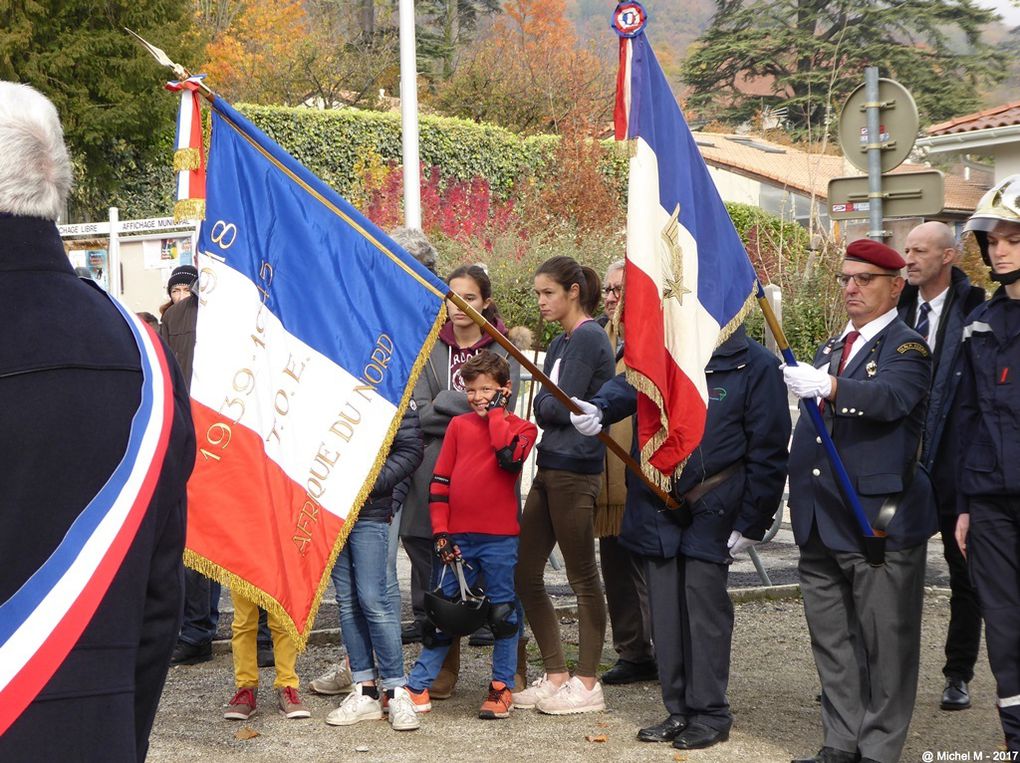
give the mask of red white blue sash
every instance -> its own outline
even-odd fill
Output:
[[[173,421],[173,391],[165,354],[155,333],[117,300],[112,299],[132,330],[141,355],[143,378],[141,402],[132,420],[126,453],[105,485],[78,516],[55,551],[9,600],[0,605],[0,734],[4,733],[41,691],[71,651],[98,608],[133,541],[150,502],[160,474]]]

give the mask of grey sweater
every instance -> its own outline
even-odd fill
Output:
[[[558,385],[567,395],[586,400],[591,399],[606,381],[613,377],[615,366],[614,353],[606,332],[592,319],[575,328],[571,335],[561,334],[552,341],[548,349],[543,370],[549,376],[558,362]],[[584,474],[598,474],[602,472],[605,446],[597,438],[580,435],[571,424],[568,410],[551,394],[543,388],[536,396],[534,404],[535,419],[544,432],[537,446],[537,465],[541,468],[564,470]]]

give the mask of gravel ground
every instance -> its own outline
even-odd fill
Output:
[[[323,720],[337,700],[302,693],[314,717],[307,720],[287,720],[275,713],[271,669],[262,670],[261,711],[247,724],[222,720],[222,709],[232,693],[231,661],[225,645],[218,645],[215,660],[199,666],[172,668],[151,738],[150,761],[365,761],[500,760],[685,761],[710,763],[735,760],[788,761],[792,756],[815,752],[820,745],[818,688],[800,599],[756,600],[737,603],[730,694],[735,719],[729,742],[708,750],[681,753],[667,746],[636,742],[635,730],[665,717],[657,683],[604,688],[609,709],[603,713],[561,717],[544,716],[533,711],[516,711],[508,721],[484,722],[475,717],[487,681],[489,649],[464,647],[461,680],[453,699],[437,703],[416,732],[393,732],[384,720],[343,728],[328,727]],[[903,761],[928,761],[922,754],[931,750],[937,759],[980,759],[939,757],[938,753],[982,752],[988,761],[1002,738],[994,707],[994,689],[983,650],[972,687],[973,709],[949,714],[937,709],[942,687],[942,641],[948,621],[949,603],[944,591],[932,588],[926,594],[919,697]],[[298,671],[305,683],[327,669],[336,658],[336,647],[317,642],[298,658]],[[576,653],[577,625],[568,609],[561,620],[568,657]],[[540,671],[540,661],[532,643],[531,675]],[[244,728],[259,733],[246,741],[235,737]],[[611,665],[615,657],[607,644],[603,668]],[[404,651],[410,666],[418,651],[411,646]],[[326,632],[318,640],[332,640]]]

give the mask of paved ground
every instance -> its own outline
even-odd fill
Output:
[[[150,760],[157,763],[183,761],[389,761],[498,760],[689,761],[693,763],[742,760],[787,761],[793,755],[814,752],[819,745],[818,689],[800,599],[750,600],[737,605],[730,698],[736,720],[730,741],[713,749],[682,754],[667,746],[642,744],[633,737],[638,728],[664,718],[657,683],[605,688],[609,710],[598,714],[557,718],[519,710],[506,722],[482,722],[475,717],[487,679],[489,649],[465,648],[461,683],[455,696],[424,717],[421,731],[394,733],[385,722],[368,722],[344,729],[329,727],[322,720],[337,702],[304,693],[314,717],[305,721],[289,721],[277,715],[272,704],[272,669],[262,670],[261,712],[245,724],[222,720],[222,709],[233,690],[228,643],[219,643],[215,660],[201,666],[172,668],[151,739]],[[993,685],[983,651],[973,686],[975,708],[961,713],[941,713],[936,704],[942,688],[942,643],[948,619],[948,599],[943,590],[930,587],[925,602],[921,687],[904,761],[921,761],[924,751],[954,753],[982,751],[987,761],[1002,739],[995,714]],[[335,604],[320,613],[316,642],[299,658],[298,671],[305,683],[327,669],[337,657]],[[785,529],[777,542],[763,549],[762,559],[774,581],[790,581],[797,555]],[[563,610],[563,632],[569,656],[576,653],[577,627],[563,574],[548,568],[549,586]],[[758,580],[750,561],[741,561],[731,573],[734,595],[749,594]],[[946,584],[937,538],[930,545],[929,584]],[[540,672],[540,659],[531,645],[531,675]],[[259,734],[244,741],[235,736],[243,727]],[[615,660],[609,643],[602,659],[606,668]],[[409,667],[417,654],[417,646],[404,650]],[[407,574],[406,558],[401,561],[402,578]]]

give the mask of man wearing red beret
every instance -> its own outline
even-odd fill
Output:
[[[897,303],[905,283],[900,271],[906,263],[897,251],[875,241],[860,240],[850,244],[838,276],[850,321],[839,337],[828,340],[818,351],[813,363],[783,368],[788,389],[808,406],[820,400],[824,419],[872,529],[886,533],[884,564],[870,565],[861,547],[863,532],[842,497],[827,458],[808,416],[801,416],[794,434],[789,461],[791,522],[800,552],[799,571],[806,616],[822,690],[823,747],[815,757],[793,762],[847,763],[864,762],[895,763],[900,757],[915,703],[920,651],[920,627],[927,541],[938,528],[929,475],[916,466],[931,375],[931,353],[923,338],[898,318]]]

